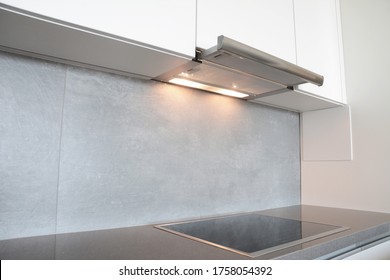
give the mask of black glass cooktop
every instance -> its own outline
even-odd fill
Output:
[[[189,238],[216,246],[248,256],[254,257],[274,251],[299,244],[322,237],[348,229],[346,227],[323,224],[263,215],[257,214],[246,214],[193,221],[167,224],[156,226],[157,228]]]

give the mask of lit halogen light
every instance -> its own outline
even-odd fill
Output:
[[[232,90],[222,89],[223,88],[219,89],[221,88],[215,88],[215,92],[218,93],[225,95],[226,95],[234,97],[243,98],[248,96],[250,95],[246,94]]]
[[[232,90],[229,90],[221,88],[215,87],[200,83],[184,79],[176,78],[174,78],[168,81],[171,83],[189,87],[200,89],[217,93],[234,97],[243,98],[248,96],[250,95],[246,94]]]

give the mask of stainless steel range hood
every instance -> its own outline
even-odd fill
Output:
[[[196,57],[191,61],[154,79],[181,85],[232,96],[255,102],[297,111],[304,111],[328,108],[338,106],[342,104],[315,95],[310,93],[297,90],[297,86],[304,83],[311,83],[321,87],[324,81],[324,77],[301,67],[251,47],[224,36],[218,36],[218,45],[206,50],[197,48]]]

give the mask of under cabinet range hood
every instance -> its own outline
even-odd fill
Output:
[[[196,48],[196,57],[191,61],[155,78],[157,80],[231,96],[254,102],[296,111],[305,111],[329,108],[338,106],[342,104],[297,89],[298,84],[311,83],[318,86],[323,85],[324,77],[301,67],[231,39],[224,36],[219,36],[217,45],[207,50]]]
[[[300,84],[311,83],[314,87],[321,86],[324,81],[322,76],[276,57],[243,44],[223,36],[219,36],[217,46],[206,50],[197,47],[195,58],[168,50],[111,34],[36,14],[0,3],[0,51],[15,53],[53,61],[137,78],[158,80],[232,96],[254,102],[299,112],[330,108],[345,105],[297,88]]]

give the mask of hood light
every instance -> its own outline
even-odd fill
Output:
[[[169,80],[169,82],[175,84],[189,87],[194,88],[200,89],[217,93],[234,97],[242,98],[250,96],[249,95],[237,91],[220,88],[192,81],[184,79],[176,78],[172,78],[174,79]]]

